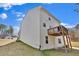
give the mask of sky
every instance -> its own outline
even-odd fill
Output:
[[[20,27],[20,26],[25,15],[27,14],[28,10],[29,10],[35,7],[40,6],[40,5],[44,8],[50,13],[56,17],[61,23],[63,25],[67,27],[73,27],[77,24],[79,23],[79,13],[77,13],[73,10],[79,8],[79,6],[78,6],[73,3],[0,3],[0,24],[4,24],[8,26],[13,26],[14,30],[15,28],[15,33],[19,31]]]

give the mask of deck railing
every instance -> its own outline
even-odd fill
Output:
[[[53,28],[48,29],[48,34],[51,35],[55,35],[53,34],[57,35],[55,34],[62,35],[62,31],[61,28],[62,26],[63,32],[64,30],[63,34],[66,35],[68,34],[68,30],[63,26],[59,25],[61,26],[58,26]]]

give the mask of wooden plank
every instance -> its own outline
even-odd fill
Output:
[[[53,30],[56,28],[58,27],[55,27],[50,29],[54,31],[53,32],[49,32],[50,28],[48,31],[48,35],[57,36],[62,36],[63,38],[63,39],[65,50],[66,54],[68,51],[68,50],[66,46],[66,41],[67,39],[68,49],[70,46],[72,50],[71,40],[68,33],[68,30],[64,27],[60,25],[59,27],[60,31],[56,32]],[[65,37],[66,35],[66,39],[65,41]]]
[[[63,39],[65,50],[66,54],[67,53],[67,49],[65,40],[63,32],[64,32],[62,28],[62,27],[61,25],[61,30]]]
[[[68,34],[68,36],[70,45],[71,49],[72,49],[71,39],[70,38]]]
[[[69,41],[67,35],[66,36],[68,47],[69,49]]]

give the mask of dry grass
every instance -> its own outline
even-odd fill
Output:
[[[72,52],[66,53],[64,51],[58,50],[50,50],[40,51],[29,46],[21,42],[14,42],[12,43],[11,43],[7,45],[0,47],[0,55],[5,56],[78,56],[79,55],[79,51],[75,50],[70,51]]]
[[[21,42],[15,42],[11,43],[7,45],[0,47],[0,55],[5,56],[5,55],[8,56],[79,56],[79,50],[72,50],[71,52],[67,53],[63,52],[65,51],[59,50],[50,50],[40,51],[29,46]]]
[[[15,39],[0,39],[0,46],[1,46],[11,43],[16,41],[16,37]]]
[[[21,42],[13,42],[13,43],[0,47],[0,55],[6,56],[4,55],[11,56],[23,56],[21,55],[25,56],[23,55],[29,55],[27,56],[32,55],[42,55],[40,54],[41,52],[40,51],[32,48],[25,44]]]
[[[73,41],[71,42],[73,47],[79,47],[79,41]]]

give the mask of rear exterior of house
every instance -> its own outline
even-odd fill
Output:
[[[56,48],[64,46],[64,45],[63,41],[62,36],[57,36],[59,37],[48,35],[48,29],[55,27],[60,25],[60,21],[58,21],[55,17],[48,13],[48,11],[44,10],[46,9],[40,8],[40,32],[41,44],[40,43],[41,47],[41,50],[48,49]],[[59,42],[60,39],[61,42]]]
[[[52,49],[64,46],[63,40],[62,36],[57,36],[59,37],[48,35],[48,29],[55,27],[60,25],[60,23],[55,17],[50,14],[44,9],[40,6],[38,7],[37,7],[28,11],[27,15],[25,16],[21,26],[20,36],[20,40],[29,45],[35,48],[42,50],[48,49]]]

